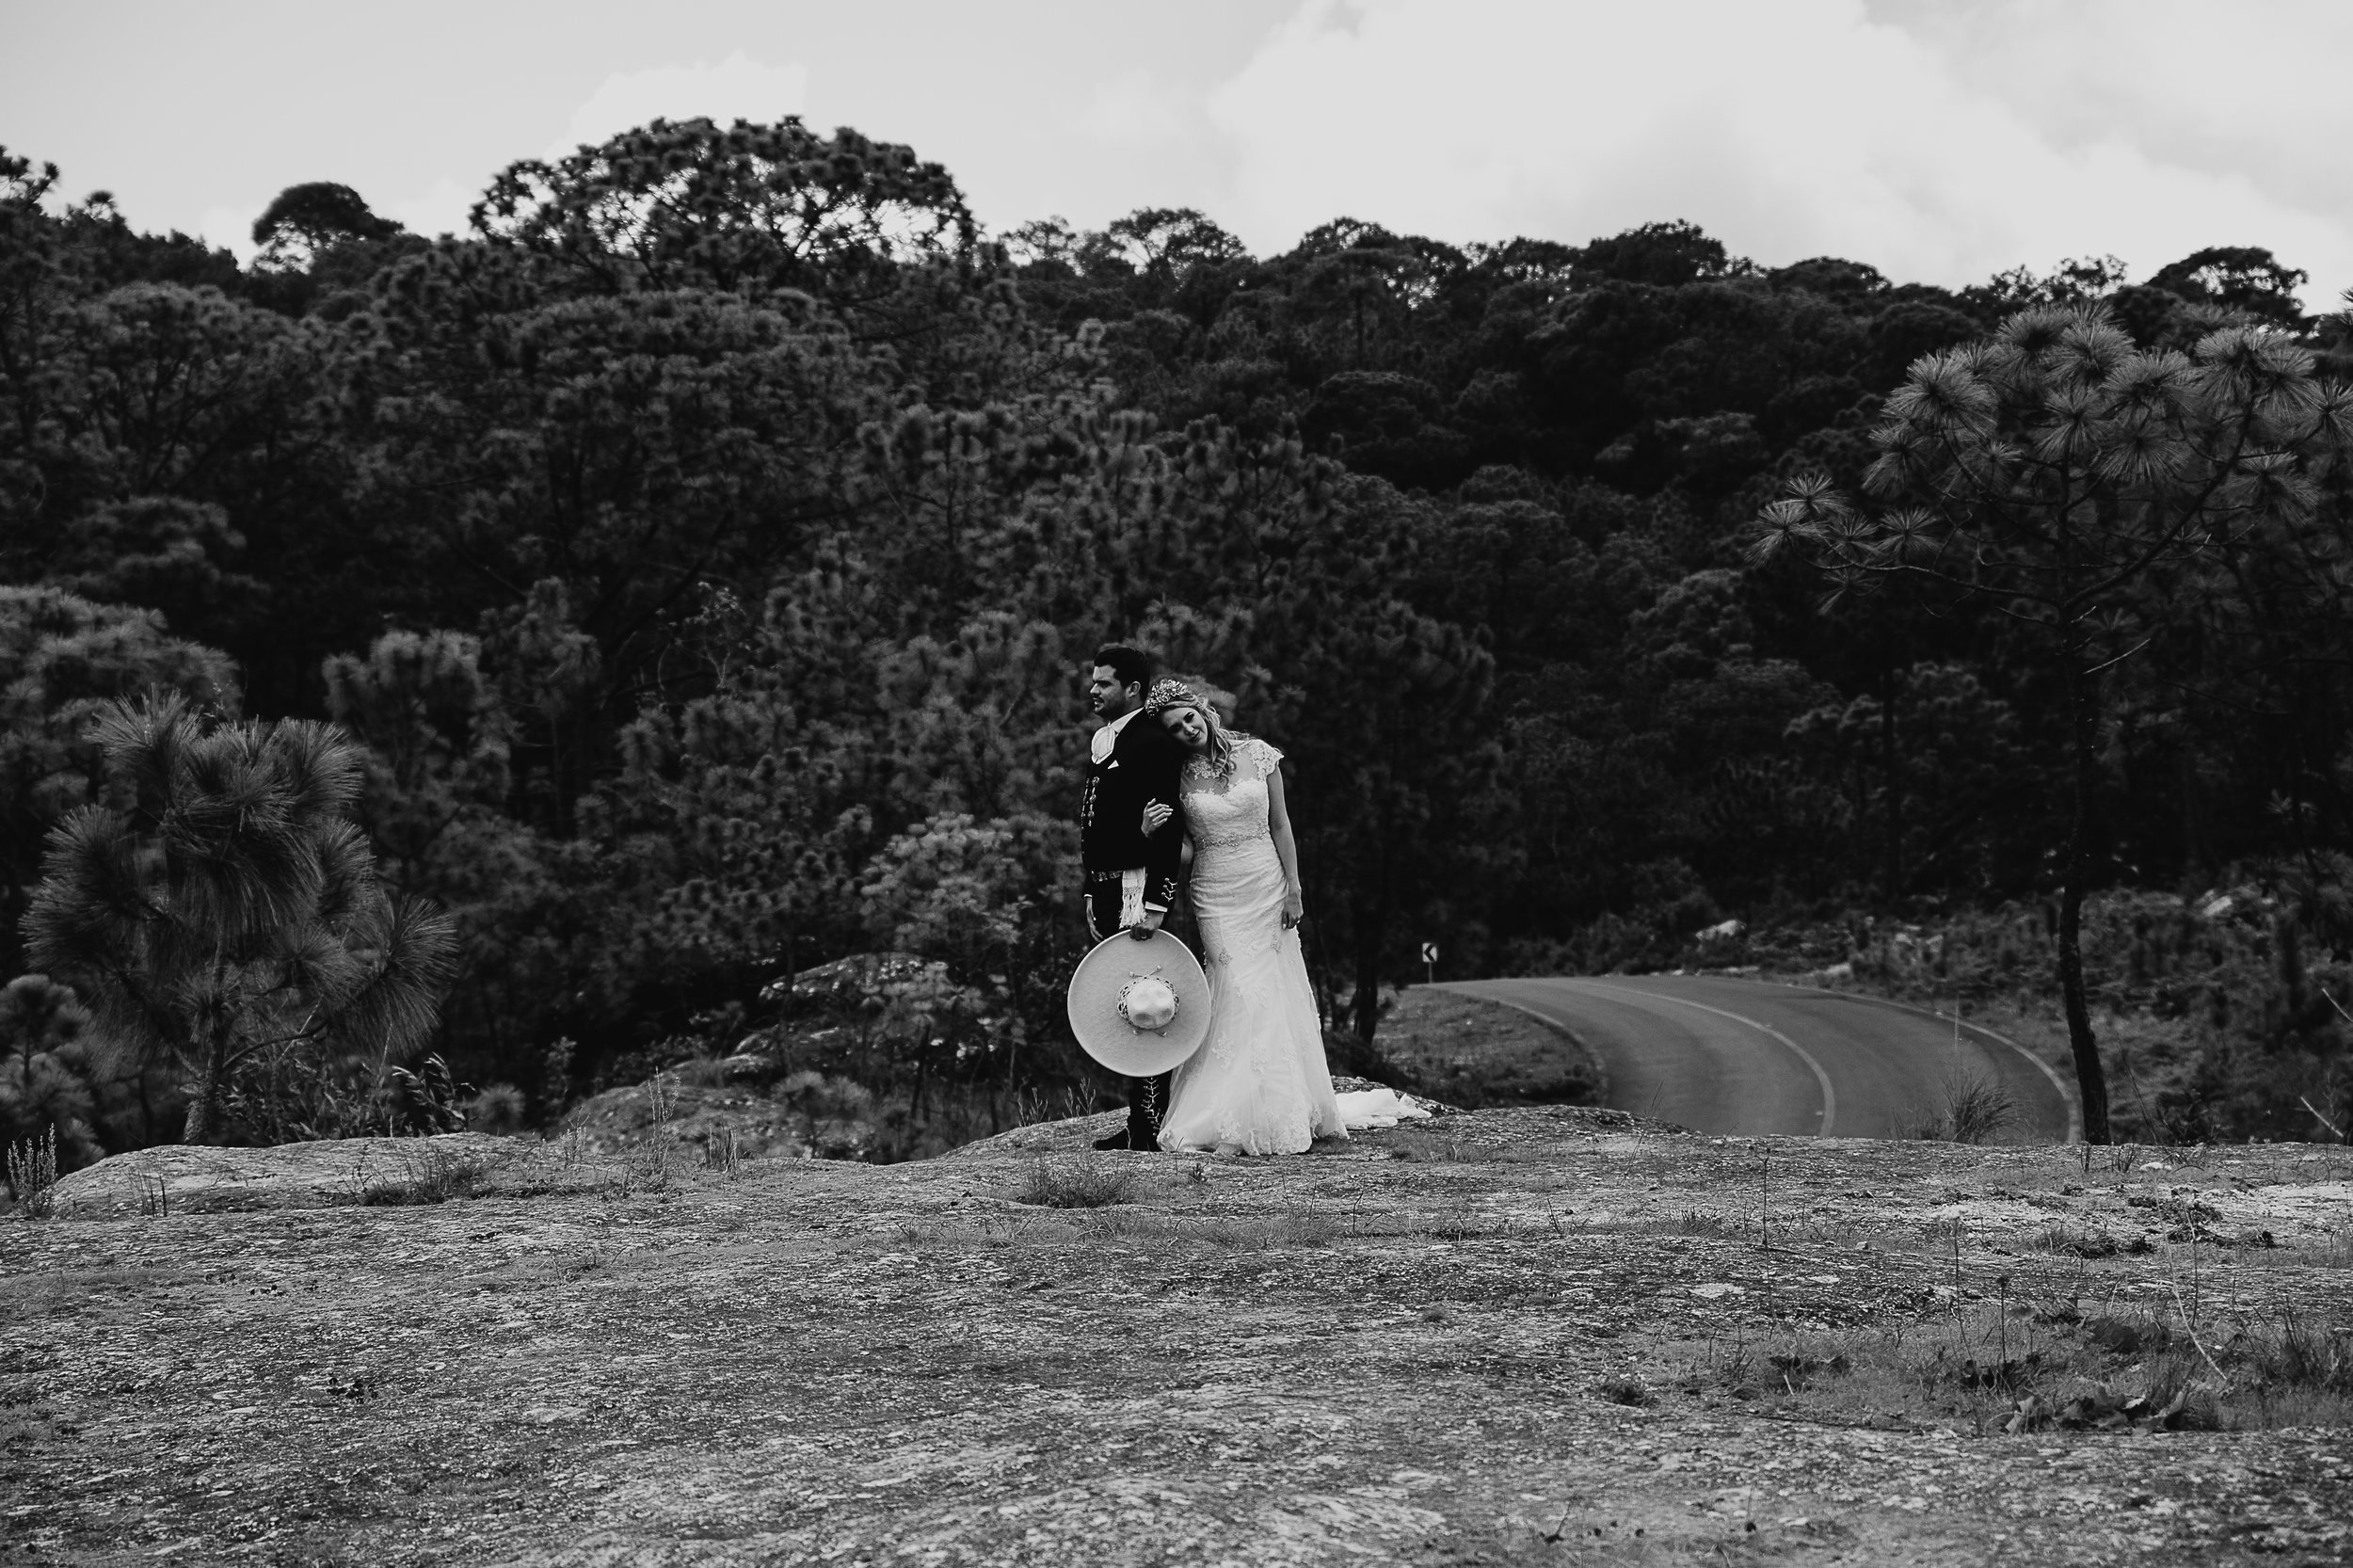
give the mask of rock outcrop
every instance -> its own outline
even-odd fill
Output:
[[[82,1218],[320,1208],[404,1201],[410,1189],[465,1179],[499,1161],[516,1142],[481,1133],[463,1132],[428,1137],[328,1140],[263,1147],[161,1145],[115,1156],[62,1177],[54,1192],[55,1213],[61,1218]]]

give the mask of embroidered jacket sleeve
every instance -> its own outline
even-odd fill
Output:
[[[1162,801],[1178,814],[1145,840],[1145,908],[1161,913],[1175,906],[1182,873],[1183,832],[1180,789],[1185,752],[1156,725],[1137,735],[1132,749],[1138,753],[1141,802]],[[1128,735],[1122,735],[1123,746],[1129,744]]]

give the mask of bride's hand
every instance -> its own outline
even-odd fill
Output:
[[[1174,813],[1173,807],[1156,800],[1148,803],[1144,809],[1142,826],[1144,834],[1148,837],[1155,833],[1172,820]]]
[[[1282,924],[1285,929],[1294,929],[1304,921],[1304,901],[1301,893],[1296,889],[1287,892],[1283,903]]]

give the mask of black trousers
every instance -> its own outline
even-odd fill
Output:
[[[1085,873],[1082,899],[1091,936],[1099,941],[1135,922],[1122,916],[1141,913],[1142,872]],[[1139,1149],[1157,1148],[1160,1122],[1167,1106],[1173,1074],[1161,1074],[1150,1078],[1128,1078],[1129,1147]]]

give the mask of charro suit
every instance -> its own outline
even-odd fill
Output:
[[[1166,912],[1175,906],[1181,870],[1182,838],[1180,825],[1175,823],[1147,837],[1141,826],[1144,807],[1156,800],[1176,808],[1184,752],[1160,724],[1136,712],[1103,727],[1112,736],[1107,748],[1098,735],[1086,773],[1080,814],[1081,857],[1087,887],[1090,924],[1098,939],[1137,921],[1146,908]]]
[[[1156,800],[1176,809],[1184,750],[1157,720],[1133,712],[1097,730],[1091,749],[1080,810],[1083,898],[1091,936],[1099,940],[1141,920],[1148,911],[1167,914],[1176,906],[1181,874],[1183,833],[1178,820],[1147,836],[1141,825],[1145,805]],[[1160,1114],[1166,1102],[1167,1077],[1128,1080],[1130,1147],[1157,1148]]]

